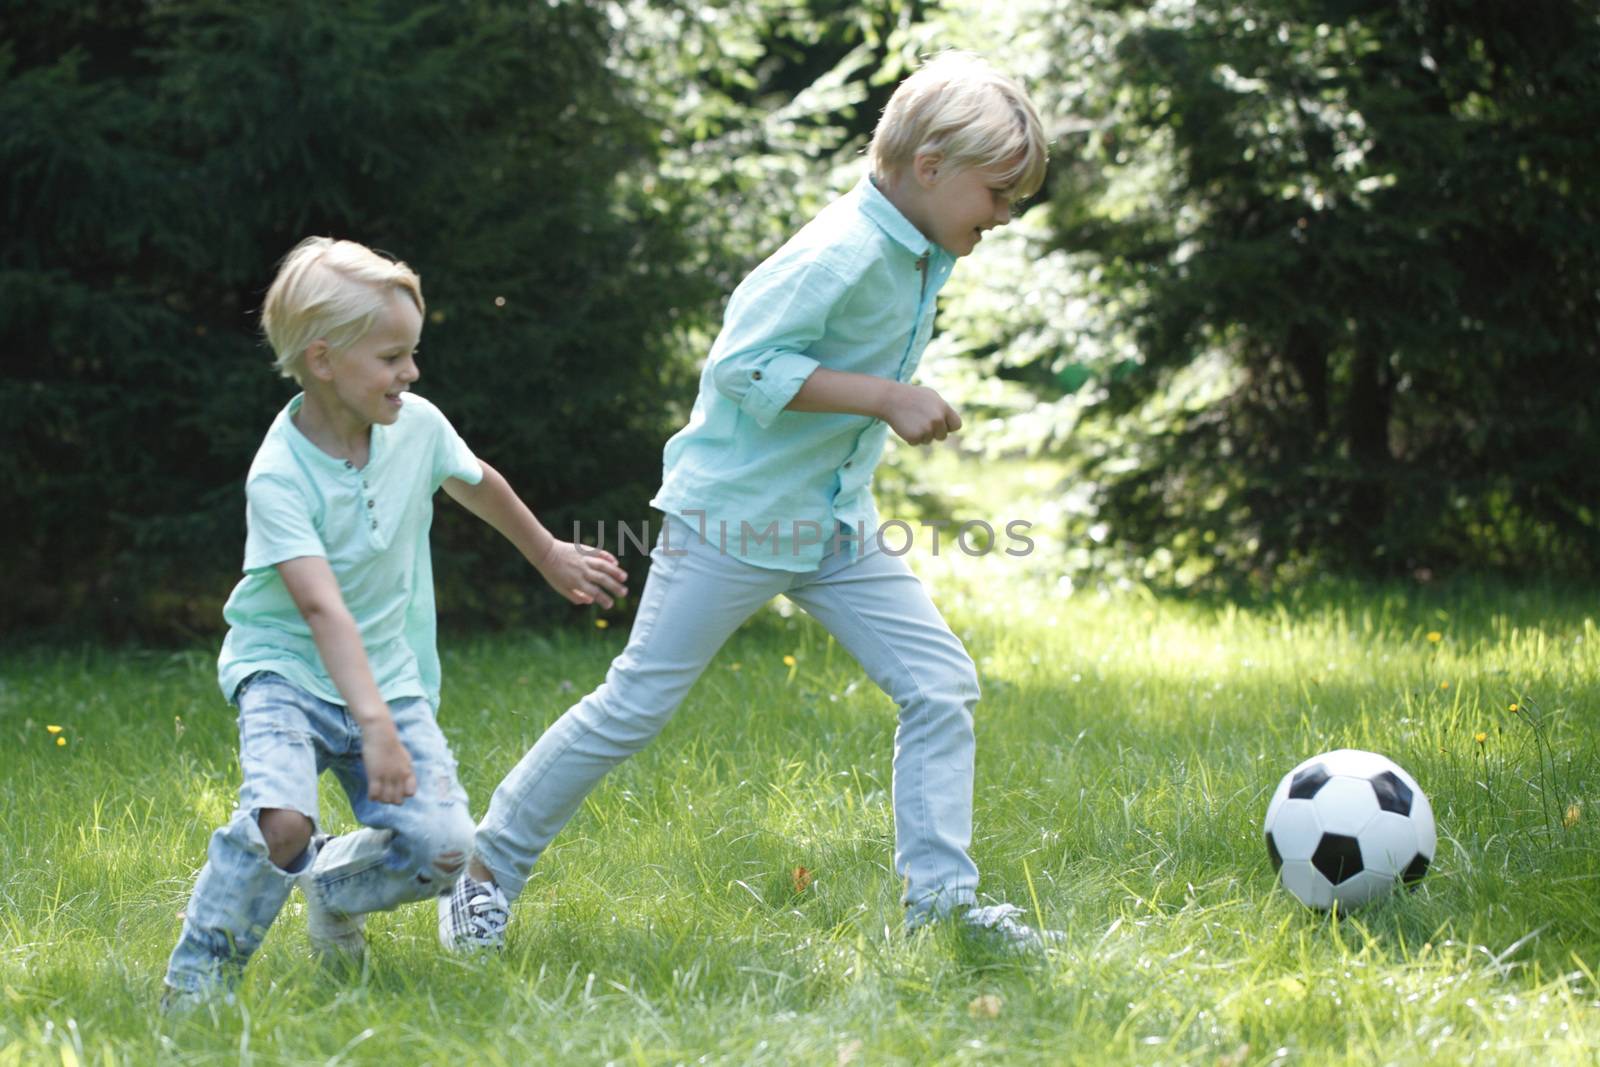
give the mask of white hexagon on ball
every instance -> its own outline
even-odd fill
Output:
[[[1416,885],[1434,858],[1437,840],[1431,805],[1413,778],[1385,756],[1360,750],[1340,749],[1306,759],[1282,778],[1270,801],[1263,829],[1268,854],[1284,888],[1313,909],[1350,908],[1390,893],[1397,884]]]
[[[1368,779],[1335,774],[1311,798],[1324,832],[1356,837],[1380,810],[1377,799]]]
[[[1393,812],[1379,811],[1358,836],[1362,853],[1363,865],[1366,870],[1382,872],[1391,878],[1400,876],[1419,851],[1419,843],[1414,818]]]

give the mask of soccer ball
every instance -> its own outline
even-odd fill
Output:
[[[1302,903],[1324,911],[1336,905],[1343,911],[1389,893],[1398,881],[1412,888],[1423,877],[1436,852],[1436,830],[1431,806],[1414,779],[1394,762],[1377,753],[1343,748],[1306,759],[1282,778],[1269,804],[1264,825],[1267,853],[1285,888]]]

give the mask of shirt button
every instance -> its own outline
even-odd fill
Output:
[[[353,469],[353,462],[349,460],[344,461],[344,466],[348,469]]]
[[[374,518],[371,523],[371,528],[375,530],[378,528],[378,521]]]
[[[366,507],[370,509],[375,506],[375,502],[369,498],[366,502]]]
[[[752,379],[757,381],[762,380],[763,376],[761,371],[757,370],[757,371],[752,372]]]
[[[850,469],[853,465],[853,461],[848,461],[843,464],[845,469]]]

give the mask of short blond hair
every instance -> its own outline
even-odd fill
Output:
[[[921,153],[937,153],[959,170],[980,167],[1002,168],[1002,182],[1011,188],[1013,200],[1031,196],[1042,186],[1048,158],[1046,140],[1038,114],[1021,86],[972,53],[948,52],[934,57],[900,84],[885,107],[869,147],[873,175],[884,181],[895,176]]]
[[[409,296],[421,314],[425,308],[418,275],[403,262],[387,258],[357,242],[312,236],[300,242],[283,259],[262,307],[262,328],[275,355],[275,366],[283,376],[303,380],[305,351],[314,341],[323,340],[333,349],[344,349],[364,336],[383,310],[391,292],[398,290]]]

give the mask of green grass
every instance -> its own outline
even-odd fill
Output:
[[[913,939],[900,932],[888,792],[894,710],[824,633],[805,619],[764,611],[725,649],[662,738],[607,779],[551,849],[516,906],[510,950],[486,962],[453,960],[436,948],[431,904],[373,917],[369,967],[353,981],[322,974],[305,957],[303,919],[292,901],[249,969],[237,1007],[175,1024],[156,1013],[161,973],[209,833],[228,816],[238,779],[231,715],[212,685],[212,653],[9,652],[0,666],[0,1063],[701,1063],[756,1064],[1115,1062],[1175,1064],[1592,1062],[1600,1042],[1600,835],[1595,702],[1600,650],[1590,591],[1472,585],[1430,590],[1347,586],[1255,608],[1178,603],[1139,595],[1060,594],[1043,561],[966,557],[919,562],[982,670],[975,852],[985,892],[1036,908],[1069,939],[1049,958],[1007,958],[943,928]],[[1259,825],[1276,780],[1305,755],[1343,745],[1385,751],[1421,781],[1439,817],[1440,855],[1422,888],[1336,920],[1303,909],[1274,884]],[[626,635],[615,629],[446,642],[445,723],[476,811],[539,730],[599,679]],[[349,825],[348,807],[327,778],[323,805],[331,826]],[[1513,700],[1536,708],[1538,728],[1506,709]],[[796,893],[795,867],[816,879]]]

